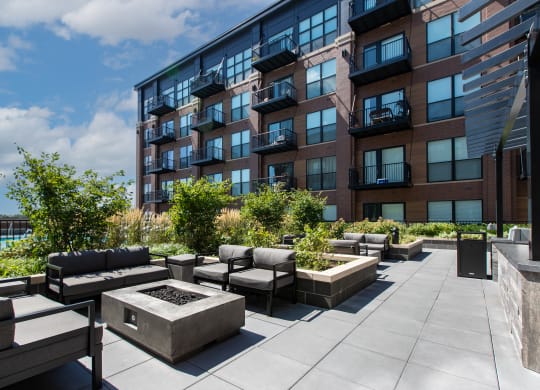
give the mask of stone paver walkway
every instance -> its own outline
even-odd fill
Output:
[[[280,303],[273,318],[251,310],[246,310],[246,324],[239,335],[209,347],[187,360],[174,366],[165,363],[107,330],[104,337],[103,371],[105,388],[114,389],[320,389],[412,389],[494,389],[540,389],[540,374],[523,368],[513,345],[499,297],[497,282],[456,277],[456,252],[447,250],[427,250],[419,260],[404,262],[381,262],[377,281],[333,310],[322,310],[308,305]],[[81,359],[80,363],[73,363],[21,383],[12,388],[82,389],[90,387],[89,360]],[[264,302],[256,301],[248,306],[263,311]]]

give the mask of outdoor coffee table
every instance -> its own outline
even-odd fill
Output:
[[[139,344],[170,362],[174,363],[200,349],[209,343],[222,340],[237,333],[245,323],[245,298],[239,295],[207,287],[171,279],[119,289],[102,293],[101,309],[103,322],[107,322],[107,326],[123,336]],[[149,293],[156,295],[166,295],[183,302],[179,305],[149,295]]]

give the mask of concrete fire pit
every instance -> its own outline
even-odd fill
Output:
[[[102,317],[109,327],[127,338],[136,342],[170,362],[174,363],[214,341],[220,341],[238,332],[245,323],[245,300],[243,296],[185,282],[170,279],[162,281],[139,285],[102,293],[102,301],[101,305]],[[178,295],[193,297],[181,300],[185,303],[178,305],[150,295],[149,292],[159,291],[164,286],[174,289]]]

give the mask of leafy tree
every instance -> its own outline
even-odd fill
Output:
[[[312,229],[316,227],[318,223],[322,221],[322,216],[324,208],[326,204],[326,198],[321,196],[320,194],[314,195],[310,191],[303,189],[305,190],[296,190],[291,193],[289,207],[289,211],[292,221],[292,227],[295,232],[304,232],[304,226],[307,225]]]
[[[196,252],[203,252],[213,250],[216,242],[216,232],[215,221],[221,210],[231,201],[230,193],[230,184],[227,182],[209,182],[205,177],[196,181],[175,183],[174,193],[171,202],[172,205],[169,212],[173,228],[180,241]]]
[[[88,170],[78,177],[75,167],[59,163],[60,157],[58,153],[42,153],[40,157],[35,157],[21,147],[17,147],[19,153],[23,158],[23,163],[14,170],[15,181],[8,185],[8,198],[17,201],[22,214],[28,217],[33,229],[34,238],[39,244],[41,254],[57,251],[72,250],[101,247],[107,230],[107,219],[115,214],[128,208],[130,202],[126,187],[130,183],[115,183],[115,177],[124,175],[121,171],[110,176],[100,177],[95,171]]]
[[[268,186],[262,186],[258,192],[252,192],[246,195],[243,200],[243,205],[241,209],[242,216],[253,222],[257,222],[261,224],[267,232],[277,233],[281,226],[286,212],[287,204],[287,194],[279,188],[275,188]]]

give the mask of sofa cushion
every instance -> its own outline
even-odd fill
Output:
[[[11,347],[14,341],[15,323],[9,324],[0,324],[0,351]],[[5,320],[14,319],[14,311],[12,301],[10,298],[0,298],[0,322]]]
[[[185,266],[196,265],[195,263],[197,259],[196,255],[192,254],[182,254],[178,255],[170,256],[167,259],[167,263],[170,264],[181,266]]]
[[[120,274],[124,280],[123,286],[130,286],[138,284],[148,283],[150,282],[168,279],[169,275],[168,269],[160,266],[147,264],[148,265],[144,265],[135,267],[119,269],[113,271]]]
[[[88,251],[72,252],[61,252],[49,254],[48,259],[49,263],[63,268],[63,271],[65,276],[95,272],[106,269],[106,255],[105,251],[87,250]]]
[[[273,272],[272,270],[257,268],[253,268],[243,271],[230,274],[229,279],[229,283],[233,285],[267,291],[271,291],[273,288]],[[278,279],[276,285],[276,289],[286,286],[293,283],[294,279],[293,275],[285,276],[288,273],[277,271],[275,276],[279,277],[286,276],[281,279]]]
[[[227,263],[229,258],[252,256],[253,252],[253,248],[251,247],[236,245],[220,245],[218,250],[219,260],[220,262]]]
[[[385,244],[366,243],[364,244],[360,244],[360,250],[361,248],[360,254],[365,254],[364,249],[374,250],[383,251],[385,250]]]
[[[193,270],[193,276],[204,279],[211,280],[223,283],[228,281],[228,265],[220,262],[216,263],[195,267]],[[237,270],[243,267],[240,265],[234,265],[234,269]]]
[[[266,248],[255,248],[253,252],[253,264],[255,268],[272,269],[273,265],[291,260],[295,260],[296,252],[293,250],[284,249]]]
[[[149,264],[150,262],[149,247],[144,247],[139,246],[135,247],[121,248],[114,249],[110,249],[106,251],[106,259],[107,265],[105,269],[111,270],[121,268],[133,267],[135,266]]]
[[[365,234],[365,242],[369,244],[369,243],[378,244],[383,244],[388,241],[388,236],[385,234]]]
[[[339,247],[354,248],[358,246],[358,241],[354,240],[344,239],[343,240],[337,239],[333,239],[329,240],[329,245],[333,247]]]
[[[124,287],[124,279],[125,273],[113,271],[107,271],[70,276],[63,279],[63,295],[67,297],[74,296],[89,296],[98,295],[103,291]],[[54,292],[59,293],[58,286],[52,284],[48,287]]]
[[[364,242],[365,238],[365,234],[363,233],[358,233],[346,232],[345,234],[344,232],[343,239],[346,240],[354,240],[358,242]]]
[[[0,286],[0,296],[2,297],[6,297],[24,294],[26,291],[27,286],[25,282],[23,281],[10,281],[12,282],[1,283]]]

